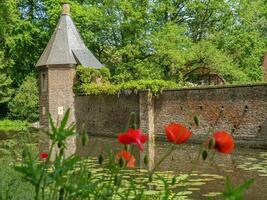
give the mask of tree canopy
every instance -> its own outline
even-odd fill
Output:
[[[145,80],[158,79],[169,80],[180,83],[188,81],[183,75],[199,67],[207,67],[215,71],[229,83],[239,83],[258,82],[263,80],[262,62],[264,54],[267,50],[267,0],[261,0],[152,0],[70,0],[66,2],[71,3],[71,15],[87,46],[104,65],[110,69],[112,82],[119,83],[134,80]],[[18,88],[28,74],[36,74],[35,65],[53,32],[60,15],[62,0],[0,0],[0,95],[5,94],[5,101],[12,95],[11,88]],[[8,84],[11,92],[5,92]]]

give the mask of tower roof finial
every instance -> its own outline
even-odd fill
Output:
[[[70,13],[70,5],[67,3],[63,3],[62,6],[62,14],[65,15],[69,15]]]

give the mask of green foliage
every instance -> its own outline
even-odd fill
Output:
[[[181,85],[177,83],[171,81],[159,80],[139,80],[137,81],[131,81],[119,84],[119,91],[129,90],[134,91],[145,90],[149,90],[153,93],[159,93],[163,91],[161,90],[168,89],[177,89],[181,87]]]
[[[7,76],[6,72],[3,52],[0,49],[0,106],[2,102],[3,103],[8,102],[11,98],[11,96],[13,92],[13,90],[11,86],[12,80]]]
[[[97,77],[98,78],[102,81],[100,82],[108,82],[111,76],[109,71],[108,68],[102,67],[104,68],[97,69],[90,67],[77,66],[76,70],[76,74],[79,84],[84,83],[91,83],[96,82]]]
[[[223,196],[224,196],[226,200],[243,200],[244,198],[244,193],[251,185],[254,181],[254,179],[247,180],[243,183],[240,185],[236,187],[232,184],[229,178],[230,177],[227,177],[225,183],[225,191],[223,192]]]
[[[76,86],[75,84],[74,91],[77,93],[84,93],[88,95],[95,95],[106,94],[111,95],[118,94],[122,92],[137,92],[141,90],[149,90],[153,93],[159,93],[165,89],[175,89],[180,88],[181,83],[180,85],[172,81],[158,80],[138,80],[134,81],[134,80],[126,82],[114,84],[109,82],[110,74],[107,68],[96,69],[79,66],[76,73],[77,79]],[[94,81],[98,78],[100,78],[99,82]]]
[[[51,116],[51,114],[49,114],[49,120],[52,131],[51,133],[48,133],[49,137],[54,143],[55,144],[57,144],[59,148],[63,149],[62,150],[66,148],[65,144],[65,140],[69,137],[75,134],[76,125],[74,124],[67,126],[68,118],[69,120],[70,109],[68,109],[64,115],[64,116],[58,128],[56,126]]]
[[[34,191],[32,186],[30,183],[26,183],[21,174],[17,172],[11,167],[7,165],[7,161],[0,161],[0,189],[1,187],[0,194],[0,199],[3,200],[20,200],[22,199],[29,200],[33,199],[34,195]]]
[[[9,131],[20,132],[27,131],[29,127],[29,124],[25,121],[15,120],[3,119],[5,120],[0,120],[0,131],[9,132]]]
[[[94,83],[85,83],[80,86],[76,88],[75,87],[75,92],[82,93],[89,95],[97,95],[104,94],[113,95],[117,93],[119,91],[117,86],[110,83],[102,83],[98,84]]]
[[[110,69],[111,75],[107,80],[118,84],[133,80],[170,80],[176,82],[194,81],[189,77],[184,77],[188,72],[196,68],[204,66],[210,68],[229,83],[239,83],[258,82],[263,80],[262,59],[266,51],[267,41],[266,29],[267,25],[267,5],[265,0],[256,0],[252,1],[246,0],[239,1],[203,0],[182,0],[178,1],[168,0],[142,1],[130,0],[106,1],[102,0],[94,1],[69,0],[71,7],[71,15],[87,46],[102,63]],[[60,16],[62,0],[27,0],[23,1],[11,0],[0,0],[0,82],[0,102],[8,102],[12,93],[12,89],[17,89],[28,74],[36,74],[35,64],[42,53],[52,34]]]
[[[38,118],[38,100],[39,100],[38,96],[37,79],[32,76],[27,76],[24,81],[21,85],[19,89],[16,91],[15,96],[9,103],[9,108],[11,112],[11,116],[15,118],[17,118],[30,121],[36,121]]]

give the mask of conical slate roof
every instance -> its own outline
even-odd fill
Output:
[[[72,19],[68,13],[63,10],[63,14],[62,14],[55,30],[47,46],[37,63],[36,67],[48,65],[69,64],[80,64],[84,66],[92,67],[96,68],[100,68],[103,66],[92,53],[85,45]]]

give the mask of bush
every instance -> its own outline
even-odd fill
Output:
[[[10,101],[8,106],[10,111],[10,116],[13,118],[30,121],[31,122],[38,120],[38,100],[39,100],[38,96],[38,92],[37,81],[35,77],[31,76],[27,76],[24,81],[15,94],[15,97]]]

